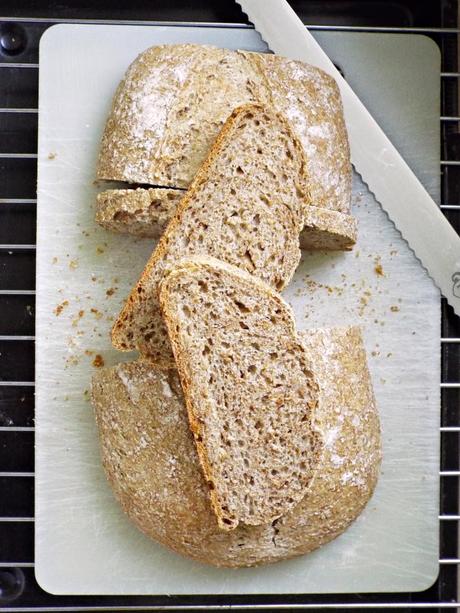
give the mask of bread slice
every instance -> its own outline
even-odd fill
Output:
[[[116,233],[152,238],[159,238],[174,215],[184,194],[184,190],[164,188],[139,188],[135,189],[117,189],[107,190],[98,194],[96,204],[96,222],[106,229]],[[348,215],[325,209],[311,206],[306,209],[304,220],[305,227],[300,234],[300,248],[308,250],[349,250],[356,240],[356,226],[354,218]]]
[[[97,223],[106,229],[118,233],[126,233],[141,237],[159,238],[176,211],[179,203],[184,195],[184,190],[163,188],[139,188],[135,189],[115,189],[107,190],[98,194],[96,204],[96,214],[95,219]]]
[[[235,530],[223,531],[219,527],[209,499],[209,490],[202,472],[189,424],[180,384],[175,371],[159,371],[146,362],[121,363],[111,368],[97,370],[92,383],[92,399],[98,427],[103,466],[116,498],[132,521],[149,537],[185,556],[207,564],[228,567],[252,566],[270,563],[307,553],[332,540],[345,530],[361,512],[370,498],[378,478],[381,455],[379,422],[360,329],[355,327],[315,330],[300,334],[309,354],[320,390],[317,419],[322,439],[327,442],[306,495],[292,510],[274,523],[257,526],[239,525]]]
[[[122,350],[139,349],[143,355],[162,367],[173,367],[174,362],[168,337],[158,306],[158,285],[164,274],[171,270],[182,258],[193,255],[209,255],[245,269],[280,290],[290,281],[300,258],[298,237],[304,204],[308,197],[305,160],[301,146],[283,117],[258,105],[249,105],[235,110],[225,125],[208,158],[196,176],[127,301],[112,330],[112,342],[115,347]]]
[[[311,371],[311,364],[296,334],[294,319],[290,308],[275,291],[246,272],[215,259],[202,257],[182,261],[161,283],[160,303],[167,326],[186,401],[191,429],[195,437],[198,453],[210,490],[211,501],[220,526],[224,529],[234,529],[240,522],[252,525],[270,523],[295,506],[303,497],[316,467],[321,442],[314,427],[317,390]]]
[[[153,47],[145,51],[133,62],[116,92],[103,137],[97,172],[97,178],[160,186],[187,188],[210,150],[224,122],[235,108],[244,104],[258,102],[286,116],[306,155],[310,181],[311,204],[319,210],[306,218],[307,230],[301,237],[301,247],[308,249],[350,249],[356,240],[356,224],[350,213],[351,187],[351,169],[348,141],[339,89],[331,77],[317,67],[271,54],[262,54],[186,44]]]

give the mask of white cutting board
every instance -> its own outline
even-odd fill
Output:
[[[382,421],[384,460],[378,489],[364,513],[344,535],[311,555],[259,569],[219,570],[183,558],[146,539],[126,518],[113,498],[100,465],[96,428],[87,393],[96,353],[109,365],[127,357],[110,348],[109,335],[112,320],[152,251],[151,241],[111,235],[93,223],[93,205],[97,187],[93,183],[98,145],[112,95],[127,66],[140,51],[156,43],[195,42],[255,50],[266,49],[256,32],[245,28],[93,26],[61,25],[48,29],[40,44],[40,85],[37,266],[36,471],[36,577],[43,589],[58,594],[212,594],[342,592],[419,590],[427,588],[436,578],[438,553],[439,388],[440,372],[439,323],[439,294],[393,226],[356,175],[354,181],[353,212],[359,220],[359,241],[353,253],[306,254],[286,295],[294,307],[299,329],[316,325],[360,324],[364,327],[370,365]],[[322,33],[317,36],[437,198],[439,187],[439,54],[433,43],[424,37],[366,34]]]

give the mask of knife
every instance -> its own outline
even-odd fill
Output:
[[[351,88],[290,6],[286,0],[236,0],[272,51],[289,58],[310,63],[326,71],[336,80],[341,92],[353,166],[397,227],[457,315],[460,315],[460,238],[404,160]]]

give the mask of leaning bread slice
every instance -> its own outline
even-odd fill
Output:
[[[207,159],[196,176],[127,301],[112,330],[112,341],[115,347],[122,350],[140,349],[141,353],[162,367],[172,367],[174,363],[167,334],[158,306],[158,285],[164,274],[173,268],[180,259],[193,255],[209,255],[245,269],[280,290],[289,282],[300,259],[299,236],[305,202],[308,198],[306,166],[302,148],[285,119],[280,115],[259,105],[249,105],[235,110],[226,123]]]
[[[161,282],[160,303],[169,334],[186,401],[191,429],[194,434],[198,453],[210,490],[211,501],[220,526],[224,529],[233,529],[240,523],[255,525],[270,523],[295,506],[303,497],[316,467],[321,442],[314,427],[317,390],[306,351],[298,339],[291,309],[276,292],[247,272],[214,259],[204,257],[184,260]]]
[[[96,222],[106,229],[118,233],[126,233],[141,237],[159,238],[176,211],[178,205],[184,194],[184,190],[164,188],[139,188],[135,189],[115,189],[107,190],[98,194],[96,202]]]
[[[97,372],[92,381],[92,399],[98,426],[103,466],[116,498],[130,519],[149,537],[185,556],[214,566],[239,567],[271,563],[310,552],[338,536],[355,520],[370,499],[378,478],[381,455],[379,422],[360,329],[355,327],[317,330],[301,334],[306,350],[310,353],[320,391],[317,417],[322,439],[326,441],[317,470],[305,496],[298,505],[272,525],[248,526],[241,523],[235,530],[223,531],[219,528],[209,500],[209,490],[203,475],[190,429],[180,384],[175,371],[160,371],[141,361],[120,364]],[[368,516],[363,518],[364,523],[376,519]]]

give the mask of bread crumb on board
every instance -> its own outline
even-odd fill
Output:
[[[54,312],[56,316],[59,316],[65,308],[69,305],[69,301],[68,300],[64,300],[64,301],[56,306],[53,312]]]
[[[54,160],[57,156],[57,153],[53,152],[50,152],[48,155],[48,159],[50,160]]]
[[[103,313],[100,312],[97,308],[93,307],[90,310],[93,315],[94,313],[94,315],[98,320],[102,318],[103,317]]]
[[[101,368],[103,367],[105,363],[103,358],[100,354],[96,354],[92,362],[92,365],[96,368]]]
[[[390,311],[393,312],[398,312],[400,311],[400,307],[396,305],[392,305],[391,307],[390,305]]]

